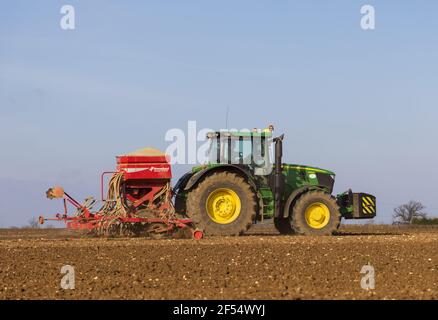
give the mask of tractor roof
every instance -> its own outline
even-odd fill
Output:
[[[273,136],[271,131],[259,131],[255,132],[251,131],[252,132],[246,131],[227,131],[223,130],[225,131],[219,131],[211,132],[207,133],[207,137],[210,138],[219,137],[217,136],[226,137],[230,137],[228,136],[235,137],[261,137],[265,137],[269,138]]]

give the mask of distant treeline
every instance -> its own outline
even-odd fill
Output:
[[[415,218],[412,220],[412,224],[419,225],[438,225],[438,218]]]

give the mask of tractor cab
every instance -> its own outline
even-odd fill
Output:
[[[273,140],[271,131],[264,132],[232,131],[220,131],[216,132],[211,132],[206,135],[210,142],[207,154],[209,164],[230,164],[244,166],[248,166],[253,170],[255,175],[268,175],[272,172],[273,164]]]

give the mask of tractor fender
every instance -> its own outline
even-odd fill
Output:
[[[257,191],[257,188],[252,176],[248,171],[236,165],[228,164],[216,166],[203,169],[200,171],[192,175],[185,185],[184,190],[187,191],[193,187],[204,177],[214,172],[225,171],[230,171],[239,173],[246,177],[249,183],[254,190]]]
[[[191,172],[187,172],[178,180],[173,189],[177,194],[181,189],[184,189],[187,184],[187,183],[193,175]]]
[[[283,211],[283,217],[285,218],[289,217],[290,210],[291,206],[296,198],[302,194],[308,191],[313,190],[322,190],[325,188],[318,186],[304,186],[302,187],[297,189],[292,192],[289,196],[284,206]]]

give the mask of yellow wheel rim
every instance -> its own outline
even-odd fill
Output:
[[[308,206],[305,212],[305,218],[308,225],[312,228],[317,229],[321,229],[325,227],[328,223],[330,219],[330,211],[327,205],[326,205],[322,203],[318,202],[312,204]]]
[[[206,209],[209,216],[213,221],[219,224],[228,224],[236,220],[239,215],[241,211],[241,201],[237,193],[230,189],[226,188],[220,188],[215,190],[208,196],[206,204]]]

